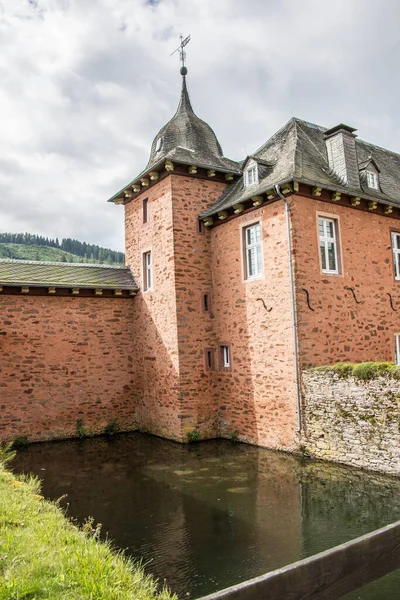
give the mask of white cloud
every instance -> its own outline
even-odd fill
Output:
[[[188,52],[189,85],[194,108],[215,130],[227,156],[238,159],[253,151],[293,115],[328,126],[344,121],[359,128],[360,137],[399,151],[398,90],[399,35],[397,31],[400,9],[397,0],[338,0],[334,3],[317,0],[190,0],[159,0],[0,0],[0,123],[0,226],[2,230],[25,230],[50,236],[66,236],[123,249],[123,210],[105,201],[138,173],[147,162],[151,142],[160,127],[173,115],[180,95],[179,57],[169,55],[179,43],[179,33],[193,36]]]

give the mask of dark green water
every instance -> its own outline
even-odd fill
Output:
[[[35,444],[20,452],[13,463],[14,471],[35,473],[43,479],[43,494],[53,500],[66,494],[69,514],[81,522],[88,516],[103,524],[103,533],[135,558],[143,558],[148,570],[183,598],[196,598],[319,552],[400,519],[400,480],[366,473],[348,468],[316,463],[301,464],[295,457],[226,441],[213,441],[184,446],[142,434],[131,434],[89,440]],[[346,597],[346,600],[400,600],[400,571]]]

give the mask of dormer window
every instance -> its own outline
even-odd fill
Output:
[[[244,174],[244,187],[248,187],[257,183],[258,183],[258,171],[257,164],[255,161],[251,161],[246,168]]]
[[[367,180],[367,184],[369,188],[373,189],[378,190],[379,188],[378,174],[372,171],[366,171]]]
[[[155,150],[157,153],[161,151],[163,144],[163,137],[159,137],[157,141]]]

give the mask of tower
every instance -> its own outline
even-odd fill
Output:
[[[110,200],[125,207],[126,260],[139,282],[140,290],[135,300],[136,306],[135,321],[136,339],[132,341],[132,359],[136,362],[138,375],[135,383],[138,425],[141,429],[184,442],[189,437],[215,437],[218,433],[217,388],[212,363],[216,358],[207,349],[215,346],[215,334],[213,325],[210,235],[197,216],[219,198],[228,184],[240,175],[240,164],[224,157],[222,149],[212,128],[194,114],[186,84],[187,68],[183,65],[181,69],[182,81],[181,95],[177,111],[170,121],[160,129],[153,141],[149,160],[144,170]]]

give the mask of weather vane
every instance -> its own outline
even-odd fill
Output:
[[[171,54],[171,56],[177,52],[179,51],[180,56],[181,66],[180,72],[183,77],[187,74],[187,69],[185,65],[186,55],[186,53],[184,49],[191,39],[191,37],[189,34],[184,40],[182,34],[180,34],[180,38],[181,42],[179,46]]]

